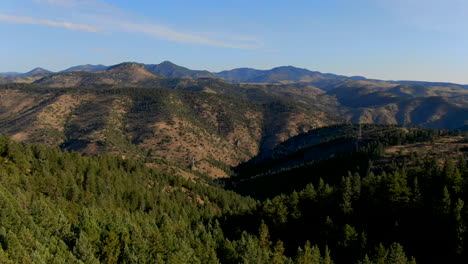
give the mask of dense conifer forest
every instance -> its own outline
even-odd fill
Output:
[[[330,263],[464,263],[468,260],[466,246],[468,215],[465,203],[468,197],[468,164],[463,155],[456,159],[447,158],[415,157],[404,165],[365,174],[350,171],[336,179],[341,171],[314,172],[314,165],[300,169],[310,174],[310,182],[298,189],[268,198],[252,199],[206,183],[188,180],[149,168],[139,161],[127,160],[114,156],[84,157],[77,153],[67,153],[55,148],[17,143],[5,137],[0,137],[0,263]],[[404,141],[426,140],[442,133],[433,131],[428,134],[415,133],[413,137],[405,137]],[[340,157],[344,165],[361,161],[353,155]],[[382,143],[372,143],[361,153],[368,153],[382,147]],[[399,136],[392,134],[392,140],[380,140],[389,144]]]

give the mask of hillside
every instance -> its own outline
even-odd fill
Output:
[[[462,157],[440,156],[442,164],[432,157],[392,156],[397,159],[377,167],[355,167],[363,161],[369,162],[367,155],[378,155],[380,144],[364,147],[359,155],[337,157],[326,163],[319,163],[295,168],[284,183],[278,182],[278,176],[287,176],[286,172],[264,174],[262,179],[270,178],[270,182],[259,182],[260,178],[249,181],[249,186],[263,192],[282,190],[281,194],[262,201],[247,198],[200,181],[192,181],[147,167],[143,162],[112,156],[84,157],[77,153],[64,153],[57,149],[16,143],[0,136],[0,210],[0,263],[27,263],[155,263],[272,263],[309,264],[336,263],[395,263],[395,259],[404,264],[441,262],[447,260],[451,263],[464,263],[467,259],[464,245],[466,220],[462,216],[467,213],[463,199],[468,191],[464,180],[468,175],[468,162]],[[421,144],[440,137],[453,137],[448,132],[425,130],[408,130],[396,127],[374,126],[361,126],[362,143],[375,133],[382,146],[397,144],[414,148],[413,142]],[[283,144],[280,148],[286,151],[295,144],[303,149],[322,141],[334,144],[338,138],[359,132],[359,126],[336,126],[304,134]],[[301,177],[303,185],[293,192],[287,191],[291,183],[297,183]],[[341,172],[335,170],[337,162],[340,166]]]
[[[407,126],[420,126],[436,128],[459,129],[467,122],[468,114],[468,108],[466,104],[459,105],[454,101],[448,98],[440,97],[425,97],[402,100],[402,98],[396,98],[391,96],[386,99],[391,100],[397,100],[396,102],[370,107],[362,107],[350,110],[347,114],[351,115],[349,119],[351,122],[389,124],[399,124]]]
[[[468,155],[468,142],[461,136],[461,132],[453,131],[440,131],[418,128],[405,128],[396,126],[364,124],[360,125],[346,124],[320,128],[296,136],[278,145],[274,149],[262,152],[250,160],[234,168],[235,176],[225,180],[229,187],[242,194],[259,198],[272,197],[276,195],[302,189],[310,182],[317,183],[320,177],[330,184],[337,184],[343,175],[350,173],[368,174],[371,172],[378,173],[395,169],[394,165],[405,166],[414,166],[422,161],[421,157],[437,159],[444,158],[457,159],[461,156]]]
[[[394,83],[409,85],[417,85],[429,87],[440,87],[455,88],[459,88],[468,89],[468,85],[464,85],[452,83],[444,82],[434,82],[416,81],[391,81]]]
[[[333,98],[337,100],[337,104],[342,107],[346,122],[361,123],[392,124],[396,124],[408,126],[419,126],[437,128],[457,129],[463,127],[466,123],[468,119],[468,100],[467,102],[468,90],[457,88],[447,88],[439,89],[435,87],[427,87],[411,85],[389,86],[386,85],[382,86],[375,85],[371,86],[363,86],[352,82],[330,90],[321,96],[327,99]]]
[[[51,146],[61,146],[65,149],[78,151],[90,155],[109,153],[146,160],[152,164],[161,161],[175,163],[184,168],[191,168],[218,177],[227,175],[218,167],[233,166],[257,154],[260,149],[268,149],[291,136],[331,122],[322,112],[298,106],[291,105],[286,102],[263,102],[247,101],[210,93],[168,89],[148,88],[54,89],[30,88],[7,89],[1,90],[0,130],[16,140],[34,143],[44,143]]]

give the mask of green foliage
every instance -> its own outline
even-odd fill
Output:
[[[266,199],[256,214],[269,228],[269,233],[272,238],[281,240],[284,244],[286,253],[292,252],[299,247],[301,248],[296,257],[295,261],[317,261],[308,259],[314,254],[312,248],[303,245],[307,241],[321,249],[328,247],[335,263],[410,263],[414,263],[414,259],[407,256],[413,256],[422,263],[441,263],[445,261],[452,263],[465,263],[467,259],[466,243],[468,214],[464,201],[468,194],[468,172],[466,159],[462,157],[456,161],[447,158],[442,164],[439,159],[426,158],[424,162],[417,162],[420,158],[415,156],[413,160],[408,160],[413,166],[393,167],[388,170],[370,171],[363,175],[349,173],[337,183],[329,185],[325,183],[326,179],[334,179],[337,175],[330,173],[325,177],[320,177],[316,187],[309,182],[302,191],[279,195],[271,199]],[[304,168],[304,173],[313,174],[315,167]],[[243,228],[250,228],[247,223]],[[295,175],[289,174],[291,178]]]
[[[239,214],[256,206],[256,201],[217,188],[199,184],[147,168],[143,163],[107,156],[93,158],[83,157],[75,153],[63,153],[58,150],[37,146],[29,146],[12,142],[4,137],[0,137],[0,243],[1,247],[0,256],[2,263],[151,263],[156,259],[169,263],[218,263],[218,251],[224,239],[216,218],[224,215]]]
[[[338,175],[321,175],[315,184],[310,182],[301,190],[276,196],[261,202],[212,186],[200,184],[146,167],[143,163],[111,156],[84,157],[76,153],[64,153],[56,149],[15,143],[0,136],[0,263],[282,263],[415,263],[413,256],[422,263],[464,263],[467,259],[466,247],[468,212],[465,203],[468,193],[468,165],[464,157],[456,161],[448,159],[442,163],[430,158],[411,167],[394,167],[389,170],[361,173],[349,173],[340,176],[341,181],[327,181]],[[309,176],[315,167],[308,167]]]

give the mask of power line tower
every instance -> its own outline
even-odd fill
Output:
[[[358,123],[359,127],[356,139],[356,151],[360,150],[359,149],[359,141],[361,141],[362,137],[362,124],[360,123]]]
[[[192,161],[191,170],[194,170],[195,168],[195,159],[196,158],[192,157]]]
[[[362,125],[363,124],[359,123],[359,128],[358,137],[358,141],[362,139]]]

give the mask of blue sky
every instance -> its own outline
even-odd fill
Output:
[[[133,61],[145,63],[159,63],[166,60],[194,69],[217,71],[239,67],[250,67],[264,69],[285,65],[291,65],[318,71],[349,75],[361,75],[372,78],[407,80],[446,81],[468,84],[468,0],[325,0],[255,0],[218,1],[212,0],[170,0],[2,0],[0,4],[0,72],[13,71],[24,72],[38,66],[55,71],[81,64],[101,64],[110,65],[126,61]]]

